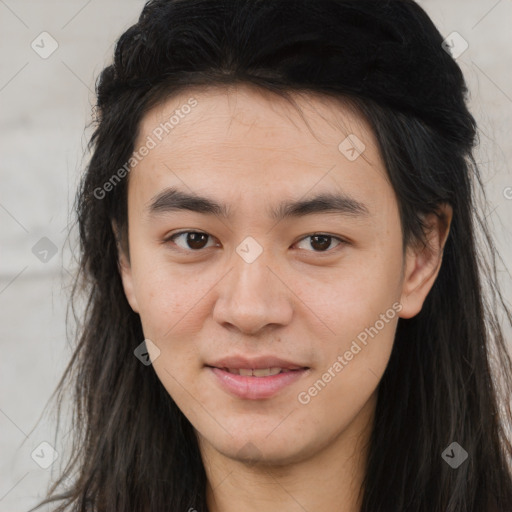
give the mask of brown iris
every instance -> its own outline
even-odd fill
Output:
[[[332,237],[327,235],[314,235],[310,237],[311,239],[311,246],[314,248],[322,251],[328,249],[331,243],[331,241]],[[315,246],[316,241],[317,241],[320,240],[320,243]]]

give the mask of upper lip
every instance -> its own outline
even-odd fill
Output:
[[[241,356],[228,356],[208,364],[206,365],[219,368],[240,369],[264,369],[269,368],[296,369],[309,368],[301,364],[289,361],[273,356],[261,356],[253,358],[248,358]]]

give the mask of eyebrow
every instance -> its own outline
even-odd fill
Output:
[[[342,193],[334,193],[322,193],[310,198],[293,201],[284,201],[275,208],[267,210],[271,219],[278,220],[293,217],[299,217],[323,213],[334,213],[351,217],[361,217],[370,216],[370,212],[366,205],[349,196]],[[176,188],[172,187],[166,189],[157,195],[151,200],[147,209],[150,216],[171,212],[185,210],[208,215],[213,215],[229,219],[232,211],[228,205],[220,203],[213,199],[195,194],[182,191]]]

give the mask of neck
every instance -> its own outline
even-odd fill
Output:
[[[294,512],[360,512],[362,494],[360,490],[365,474],[368,444],[372,429],[375,406],[375,396],[372,396],[352,423],[335,438],[327,441],[323,449],[310,456],[285,465],[270,465],[261,460],[250,464],[224,456],[203,438],[199,440],[207,479],[206,498],[209,512],[261,512],[280,512],[284,510]]]

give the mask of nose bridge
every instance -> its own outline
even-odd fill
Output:
[[[270,251],[255,243],[251,240],[243,241],[236,249],[236,256],[233,257],[233,276],[231,277],[235,286],[236,295],[246,296],[245,295],[251,296],[255,294],[270,294],[269,281],[271,274],[268,267],[270,266]]]
[[[292,309],[285,287],[268,268],[272,268],[271,253],[249,236],[238,246],[230,264],[231,271],[220,284],[219,293],[214,313],[215,319],[220,323],[230,323],[245,332],[256,332],[268,324],[284,324],[290,321]]]

